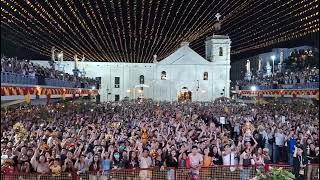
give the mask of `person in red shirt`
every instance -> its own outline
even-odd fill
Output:
[[[6,160],[5,159],[4,164],[1,168],[1,174],[2,172],[5,176],[5,180],[9,180],[14,179],[14,168],[13,163],[15,163],[11,160]]]

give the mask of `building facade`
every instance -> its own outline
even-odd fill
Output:
[[[229,97],[230,81],[230,49],[231,41],[228,36],[218,35],[214,35],[206,39],[206,58],[203,58],[189,47],[189,43],[183,42],[180,47],[171,55],[159,62],[147,63],[126,63],[104,62],[79,62],[78,66],[80,69],[84,68],[88,77],[101,77],[100,97],[101,101],[115,101],[125,99],[123,98],[135,99],[139,97],[150,98],[161,101],[174,101],[188,99],[194,101],[211,101],[221,96]],[[71,73],[74,66],[74,62],[68,61],[63,61],[64,68],[67,73]],[[48,62],[38,61],[33,61],[47,67]]]

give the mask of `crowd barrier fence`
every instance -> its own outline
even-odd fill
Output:
[[[70,173],[63,173],[59,175],[22,174],[22,173],[5,174],[1,174],[1,180],[191,180],[189,179],[198,180],[249,180],[257,175],[257,169],[260,169],[261,171],[265,171],[266,166],[252,166],[248,167],[230,166],[224,166],[220,166],[202,167],[199,172],[199,177],[197,178],[191,175],[191,169],[183,168],[166,168],[162,169],[158,168],[140,169],[113,169],[109,171],[99,172],[89,172],[84,174]],[[319,164],[313,164],[311,167],[309,164],[305,171],[306,180],[319,180]],[[269,167],[276,168],[281,168],[292,172],[292,167],[287,165],[269,165]]]
[[[24,75],[14,73],[6,72],[1,72],[1,83],[18,84],[24,84],[33,85],[37,85],[37,81],[36,77],[35,77]]]
[[[80,88],[82,83],[78,82],[63,80],[47,78],[42,78],[25,75],[15,73],[7,72],[1,72],[1,83],[15,84],[30,85],[44,85],[57,87],[61,87]],[[83,88],[91,88],[92,85],[89,85],[85,84]]]

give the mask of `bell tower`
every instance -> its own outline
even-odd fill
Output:
[[[206,50],[206,59],[211,62],[219,62],[225,64],[225,63],[230,64],[230,57],[231,41],[229,37],[230,36],[220,35],[212,35],[214,36],[207,37],[206,40],[205,44]]]
[[[205,42],[206,52],[206,58],[210,63],[211,61],[212,66],[214,69],[214,80],[215,86],[211,85],[213,86],[215,92],[219,92],[221,93],[217,94],[225,97],[229,97],[230,93],[230,67],[231,69],[230,63],[230,59],[231,41],[229,37],[230,36],[220,35],[213,35],[209,37],[208,37]]]

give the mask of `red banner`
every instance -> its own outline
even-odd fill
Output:
[[[49,87],[51,88],[38,86],[33,87],[13,86],[1,86],[1,96],[11,96],[24,95],[24,96],[28,94],[33,95],[60,95],[77,94],[82,95],[86,94],[91,95],[96,95],[98,94],[98,90],[74,88],[55,88]]]

